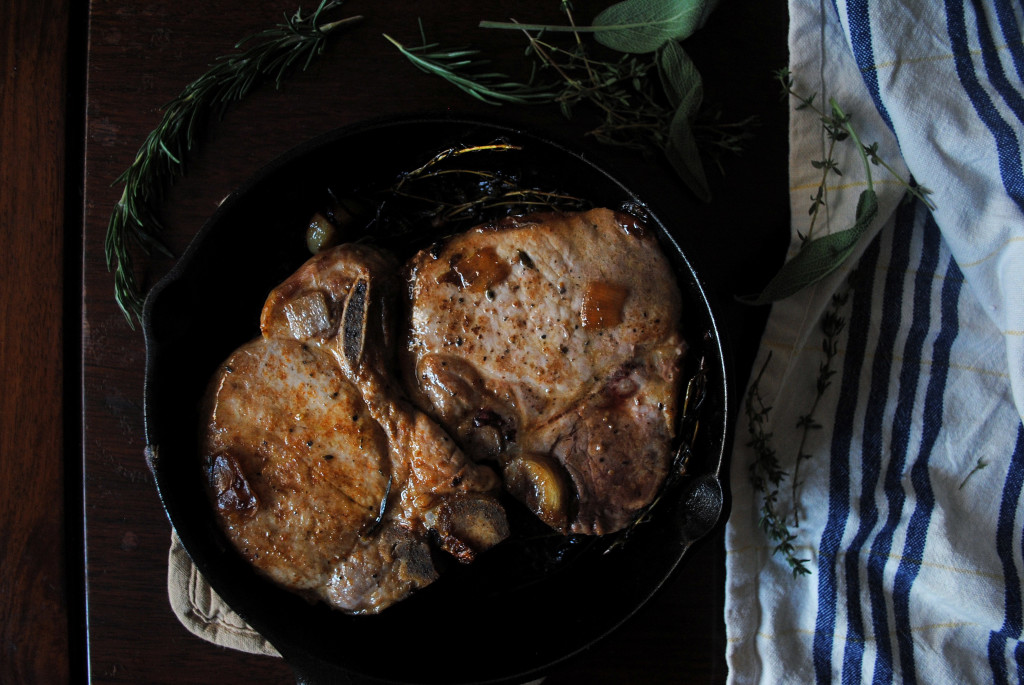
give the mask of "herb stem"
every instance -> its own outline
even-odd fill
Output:
[[[832,366],[834,360],[838,353],[838,337],[845,327],[845,319],[839,316],[839,310],[848,300],[848,291],[834,293],[831,299],[831,306],[822,319],[821,327],[824,337],[822,344],[823,360],[819,365],[815,388],[816,394],[808,412],[798,418],[797,427],[802,431],[796,457],[791,485],[791,494],[794,526],[800,527],[800,506],[799,489],[802,484],[800,480],[800,464],[812,456],[804,451],[811,429],[821,429],[821,425],[814,417],[818,406],[826,391],[830,387],[832,378],[836,373]]]
[[[868,189],[873,190],[873,186],[871,169],[871,165],[866,152],[866,149],[850,122],[850,118],[843,112],[835,98],[831,97],[829,102],[833,112],[837,121],[841,123],[854,142],[855,142],[865,170]]]
[[[525,24],[514,20],[505,22],[483,20],[478,23],[478,27],[484,29],[517,30],[541,32],[583,33],[588,32],[595,32],[602,29],[599,27],[579,27],[572,25],[542,24]]]
[[[342,26],[358,22],[364,18],[363,15],[355,15],[347,17],[323,25],[318,27],[318,29],[321,34],[327,35],[336,29]]]
[[[958,490],[962,490],[970,478],[978,472],[988,466],[988,462],[982,458],[979,457],[976,464],[959,485]]]
[[[754,458],[749,467],[750,481],[755,490],[761,494],[761,504],[759,526],[775,544],[772,553],[781,554],[789,565],[794,576],[810,574],[806,559],[798,558],[793,543],[798,537],[788,529],[786,518],[777,511],[780,484],[788,476],[780,466],[776,452],[771,443],[772,434],[768,429],[770,406],[766,406],[760,391],[760,383],[772,357],[770,350],[760,370],[748,389],[745,401],[745,410],[748,423],[747,428],[750,439],[747,444],[754,450]]]
[[[517,22],[507,22],[483,20],[477,25],[481,28],[490,29],[524,29],[530,31],[589,33],[596,33],[607,32],[616,33],[631,30],[648,30],[654,27],[673,25],[686,15],[694,11],[692,5],[688,3],[682,3],[682,9],[670,16],[660,17],[654,20],[626,22],[616,24],[577,26],[570,21],[570,25],[548,24],[521,24]],[[563,8],[568,11],[567,3],[563,3]]]
[[[584,94],[586,91],[577,80],[568,75],[556,61],[552,59],[546,48],[554,50],[559,50],[559,49],[541,41],[525,30],[523,32],[530,44],[532,48],[543,62],[550,67],[571,87],[575,89],[577,94]],[[586,68],[590,71],[589,61]],[[565,98],[564,94],[559,98]]]
[[[392,190],[397,193],[407,181],[415,179],[425,174],[434,175],[445,173],[463,173],[467,170],[445,170],[435,169],[436,166],[445,160],[469,153],[495,151],[503,152],[520,150],[522,147],[506,143],[491,143],[491,144],[463,147],[450,147],[435,155],[423,165],[402,175],[399,181]],[[491,173],[477,171],[476,173]]]
[[[835,137],[830,137],[828,152],[826,156],[826,160],[822,165],[822,175],[821,180],[818,186],[818,194],[812,207],[811,218],[807,234],[804,240],[810,240],[813,235],[815,226],[822,206],[826,207],[826,212],[828,205],[828,197],[827,178],[830,171],[836,171],[835,166],[827,160],[832,160],[836,141]]]

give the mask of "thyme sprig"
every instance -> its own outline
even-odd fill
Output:
[[[800,477],[800,464],[813,456],[805,450],[810,431],[822,429],[822,424],[814,417],[819,403],[830,386],[836,371],[833,367],[833,363],[838,353],[838,338],[845,328],[846,320],[840,314],[841,309],[848,299],[850,293],[844,290],[833,294],[830,307],[823,316],[821,326],[824,337],[822,341],[822,351],[823,357],[820,362],[815,387],[815,397],[808,411],[798,417],[796,427],[802,432],[797,452],[792,481],[792,489],[793,519],[794,525],[799,526],[801,506],[798,489],[802,484]]]
[[[285,15],[284,22],[245,38],[234,46],[239,53],[218,57],[209,70],[188,85],[164,107],[160,122],[147,136],[129,167],[116,179],[115,184],[123,184],[124,188],[109,220],[105,241],[105,255],[108,269],[114,272],[115,300],[131,326],[141,313],[144,297],[133,270],[132,247],[138,247],[148,254],[155,250],[169,256],[171,252],[158,240],[162,227],[158,214],[160,204],[173,181],[184,173],[186,158],[212,116],[222,117],[229,105],[242,99],[259,84],[270,81],[279,89],[284,79],[296,68],[306,69],[324,50],[328,37],[339,28],[361,20],[359,15],[324,23],[323,15],[341,5],[341,0],[322,0],[312,14],[306,16],[301,8],[291,15]]]
[[[794,542],[798,537],[789,530],[785,515],[778,510],[780,486],[788,475],[781,466],[775,449],[772,445],[773,433],[768,429],[771,407],[765,403],[760,390],[760,382],[772,356],[770,350],[764,363],[748,390],[745,401],[745,411],[747,418],[747,427],[750,438],[747,444],[753,448],[755,456],[749,468],[750,479],[754,489],[762,494],[759,525],[769,538],[776,543],[772,553],[782,555],[792,570],[794,576],[810,574],[810,570],[806,565],[809,559],[797,557]]]
[[[660,98],[655,88],[656,63],[625,54],[614,60],[599,60],[592,57],[581,42],[573,42],[571,49],[563,48],[525,31],[529,54],[533,54],[538,58],[541,69],[551,69],[561,78],[561,88],[550,99],[566,118],[572,118],[575,109],[584,105],[593,106],[601,115],[602,121],[587,133],[603,144],[619,145],[639,150],[656,150],[664,148],[669,143],[668,132],[673,112]]]
[[[800,235],[801,247],[794,257],[787,261],[759,295],[741,299],[752,304],[763,304],[786,298],[819,281],[839,268],[853,252],[858,242],[875,220],[878,212],[878,201],[874,186],[872,166],[881,166],[910,196],[920,201],[933,211],[936,207],[929,197],[930,190],[902,177],[879,156],[877,141],[868,145],[863,143],[850,117],[834,98],[830,98],[827,109],[821,109],[815,104],[815,95],[805,96],[794,90],[793,79],[787,68],[776,72],[785,94],[798,102],[797,110],[810,110],[817,114],[829,143],[828,151],[824,159],[810,161],[813,167],[822,171],[821,178],[810,204],[811,225],[807,235]],[[861,192],[856,206],[854,224],[848,228],[815,238],[811,235],[820,212],[828,209],[827,185],[831,174],[841,176],[842,172],[832,156],[837,144],[848,140],[854,144],[862,164],[867,188]]]
[[[753,448],[755,456],[750,468],[751,483],[762,498],[760,526],[776,544],[773,553],[781,553],[796,575],[807,574],[806,559],[796,558],[794,544],[798,536],[789,529],[786,516],[779,505],[781,484],[789,475],[782,466],[772,442],[773,435],[768,428],[771,407],[765,404],[760,391],[760,382],[772,356],[770,351],[757,376],[748,390],[745,407],[748,420],[749,445]],[[801,433],[795,457],[790,487],[790,507],[793,525],[799,527],[802,508],[799,491],[803,483],[800,479],[800,465],[813,456],[805,449],[811,432],[823,428],[816,415],[820,402],[831,385],[836,372],[834,363],[839,351],[838,340],[846,325],[846,320],[840,313],[849,298],[849,289],[833,293],[829,307],[822,317],[820,326],[823,336],[821,347],[822,357],[815,382],[815,394],[808,411],[797,418],[796,427]]]

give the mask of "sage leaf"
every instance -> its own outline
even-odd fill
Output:
[[[668,40],[658,49],[656,62],[662,85],[672,107],[677,110],[683,110],[689,118],[695,115],[699,108],[703,97],[703,86],[701,76],[692,60],[679,43],[673,40]]]
[[[679,177],[702,202],[711,202],[711,193],[698,148],[690,123],[690,119],[685,109],[681,108],[674,113],[669,130],[669,139],[664,150],[667,159]]]
[[[877,215],[878,205],[876,193],[868,188],[859,196],[854,225],[847,229],[805,242],[797,254],[785,264],[759,295],[751,298],[740,298],[746,303],[756,305],[765,304],[786,298],[819,281],[843,264]]]
[[[668,40],[682,41],[703,25],[718,0],[625,0],[607,8],[593,20],[596,40],[607,47],[625,53],[647,53],[655,51]]]

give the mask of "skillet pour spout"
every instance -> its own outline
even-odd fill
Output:
[[[221,204],[169,274],[156,285],[145,302],[143,321],[147,352],[145,395],[147,457],[162,504],[185,549],[214,590],[243,619],[275,645],[296,672],[298,681],[407,685],[488,683],[509,685],[531,681],[592,646],[636,613],[685,564],[688,548],[717,524],[723,507],[721,475],[728,434],[728,356],[708,292],[681,246],[687,235],[685,199],[641,196],[589,159],[551,139],[505,124],[456,118],[413,118],[374,120],[334,131],[300,146],[263,169]],[[285,591],[254,571],[233,549],[217,525],[202,482],[198,448],[199,402],[216,367],[236,348],[259,333],[258,315],[267,293],[308,258],[304,231],[327,189],[365,195],[391,186],[403,171],[418,168],[440,151],[455,145],[484,145],[498,138],[512,142],[514,151],[459,160],[486,170],[513,174],[525,183],[588,199],[595,206],[645,208],[647,228],[655,233],[677,279],[683,298],[683,336],[692,346],[682,373],[692,375],[698,359],[706,360],[707,396],[683,487],[664,500],[621,549],[605,554],[599,545],[561,545],[553,558],[551,540],[511,539],[485,552],[471,566],[450,565],[436,582],[376,616],[350,616]],[[437,237],[413,232],[386,238],[401,259]],[[382,240],[376,226],[353,239]],[[338,164],[345,159],[361,160],[359,165]]]

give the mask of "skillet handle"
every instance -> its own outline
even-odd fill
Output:
[[[684,495],[682,511],[684,512],[683,527],[684,532],[691,542],[695,541],[710,532],[718,522],[723,508],[724,496],[721,484],[716,475],[706,474],[696,478],[691,484]]]

